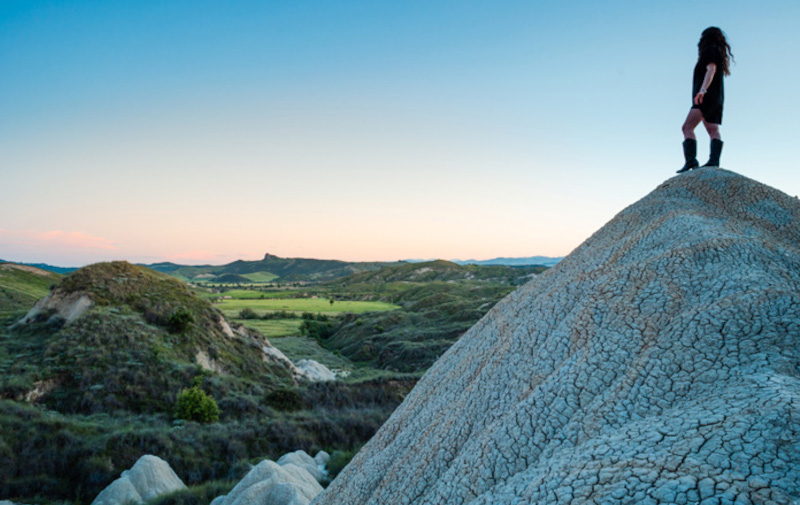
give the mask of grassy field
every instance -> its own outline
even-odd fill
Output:
[[[259,271],[261,272],[257,272],[246,274],[242,274],[242,276],[249,279],[255,283],[266,283],[270,282],[278,277],[278,276],[269,272]]]
[[[265,336],[269,338],[277,337],[281,337],[293,335],[300,335],[299,328],[303,320],[302,319],[271,319],[267,320],[253,319],[234,319],[235,322],[244,324],[247,327],[257,330]]]
[[[384,302],[358,301],[337,301],[331,305],[329,300],[320,298],[300,298],[298,299],[241,299],[223,300],[214,305],[223,311],[228,317],[237,317],[239,312],[245,308],[249,308],[262,315],[266,312],[279,311],[283,310],[301,313],[305,312],[322,313],[359,313],[396,310],[400,306]]]
[[[288,293],[292,295],[293,291],[281,291],[261,292],[256,290],[244,289],[230,289],[222,293],[215,294],[216,297],[223,296],[229,296],[235,299],[260,299],[265,298],[269,299],[285,297]]]

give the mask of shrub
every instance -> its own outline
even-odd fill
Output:
[[[359,450],[347,451],[341,451],[337,450],[332,453],[330,459],[326,465],[326,469],[328,473],[328,478],[332,480],[337,476],[352,459]]]
[[[243,308],[239,313],[239,317],[242,319],[257,319],[258,315],[253,309],[249,308]]]
[[[176,406],[175,417],[179,419],[189,420],[204,423],[209,423],[218,421],[220,412],[216,401],[205,393],[205,392],[196,385],[190,388],[183,389],[176,399]]]
[[[179,308],[169,316],[167,323],[167,328],[170,333],[182,333],[186,331],[191,323],[195,320],[190,312],[184,308]]]
[[[303,335],[319,340],[323,340],[328,338],[334,334],[339,326],[331,322],[323,321],[315,321],[308,319],[304,319],[300,327],[300,330]]]
[[[297,411],[302,409],[305,407],[305,403],[301,394],[293,389],[278,389],[267,394],[265,398],[267,404],[274,409],[282,411]]]
[[[182,489],[165,495],[159,496],[147,503],[149,505],[203,505],[209,502],[203,502],[191,489]]]

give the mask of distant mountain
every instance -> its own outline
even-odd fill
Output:
[[[326,260],[303,258],[282,258],[267,253],[262,260],[251,261],[239,260],[225,265],[215,266],[210,265],[194,266],[179,265],[172,263],[159,263],[147,265],[142,265],[154,270],[174,276],[186,281],[226,282],[222,276],[231,275],[252,278],[270,279],[275,282],[308,281],[327,281],[362,272],[375,271],[387,266],[400,264],[400,262],[348,262],[337,260]]]
[[[65,274],[70,273],[78,269],[78,267],[62,267],[50,265],[42,263],[26,263],[9,261],[0,259],[0,264],[5,263],[11,263],[19,265],[24,265],[34,267],[38,269],[43,270],[60,274]]]
[[[551,267],[555,265],[563,259],[563,257],[532,256],[534,257],[512,258],[502,257],[485,260],[476,260],[472,259],[468,260],[452,260],[452,262],[462,265],[472,264],[479,265],[495,265],[518,266],[522,266],[539,265]]]

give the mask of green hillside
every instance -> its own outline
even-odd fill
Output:
[[[377,271],[356,274],[342,280],[341,284],[353,286],[366,285],[376,285],[394,282],[407,282],[420,283],[436,281],[483,281],[504,284],[514,284],[523,276],[543,272],[546,268],[538,266],[514,267],[502,266],[461,265],[443,260],[437,260],[428,262],[402,264],[381,269]]]
[[[8,319],[26,313],[38,299],[44,297],[49,291],[51,285],[58,283],[62,276],[58,274],[29,266],[10,263],[0,263],[0,323]]]
[[[297,450],[351,453],[368,440],[414,384],[400,376],[353,383],[297,383],[285,366],[263,358],[266,341],[258,332],[239,328],[231,336],[220,324],[221,314],[208,300],[195,296],[187,285],[165,274],[123,262],[89,265],[62,279],[54,289],[41,285],[37,294],[46,294],[49,308],[31,320],[0,328],[0,498],[22,503],[90,503],[99,492],[144,454],[155,454],[167,460],[189,485],[213,481],[233,481],[241,478],[251,462]],[[219,421],[206,424],[176,418],[176,399],[181,390],[196,383],[219,404]],[[72,320],[64,319],[64,307],[79,299],[91,299],[91,309]],[[325,355],[329,352],[298,341],[293,347]]]
[[[185,281],[219,283],[228,283],[223,276],[233,275],[245,278],[252,282],[315,282],[326,281],[365,271],[374,271],[397,263],[374,262],[348,262],[336,260],[324,260],[304,258],[281,258],[267,253],[262,260],[254,261],[238,260],[228,264],[219,266],[184,266],[171,263],[161,263],[147,266],[152,269],[171,275]],[[246,282],[236,277],[231,277],[233,283]]]
[[[221,396],[247,390],[248,381],[260,382],[261,378],[270,376],[276,384],[292,382],[286,367],[272,365],[264,361],[260,349],[267,341],[257,334],[226,336],[220,323],[222,314],[208,302],[193,295],[183,283],[163,274],[123,262],[95,264],[81,269],[62,280],[51,296],[67,299],[73,295],[85,295],[95,303],[90,311],[70,324],[49,313],[40,315],[36,321],[14,327],[0,344],[6,352],[0,353],[0,396],[19,398],[39,381],[52,384],[51,390],[38,401],[61,412],[88,413],[121,409],[137,412],[171,412],[176,392],[191,382],[192,378],[211,368],[220,371],[210,389]]]
[[[402,309],[389,312],[376,312],[343,318],[334,323],[305,322],[301,328],[308,334],[315,335],[323,346],[355,362],[391,371],[417,373],[425,370],[467,330],[501,299],[533,276],[547,269],[539,266],[523,267],[463,265],[441,261],[395,265],[378,271],[356,274],[324,285],[332,296],[348,299],[381,301],[398,305]]]

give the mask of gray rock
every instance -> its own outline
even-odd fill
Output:
[[[324,469],[329,461],[331,456],[325,451],[319,451],[314,457],[315,462],[319,468]]]
[[[325,474],[322,472],[314,458],[313,458],[304,451],[299,450],[291,453],[284,454],[277,462],[280,466],[294,465],[303,469],[318,481],[321,481]]]
[[[213,505],[308,505],[323,489],[315,478],[305,469],[287,461],[283,466],[269,460],[264,460],[252,469],[226,496],[215,498]]]
[[[308,359],[301,359],[296,364],[297,369],[302,373],[307,380],[314,382],[332,381],[336,380],[336,374],[324,365],[314,360]]]
[[[800,237],[800,202],[778,191],[725,170],[701,169],[672,179],[618,215],[559,264],[503,299],[432,366],[395,413],[313,504],[484,505],[494,504],[683,503],[792,503],[800,499]]]
[[[131,469],[123,472],[120,477],[109,485],[95,498],[91,505],[122,505],[128,503],[143,503],[159,496],[187,488],[181,479],[176,475],[167,462],[155,456],[147,455],[141,457]]]
[[[28,324],[34,321],[43,314],[53,313],[53,317],[58,317],[64,320],[65,323],[70,323],[82,316],[93,306],[93,302],[88,295],[79,292],[66,294],[58,290],[49,292],[44,298],[37,301],[32,309],[16,325]]]

